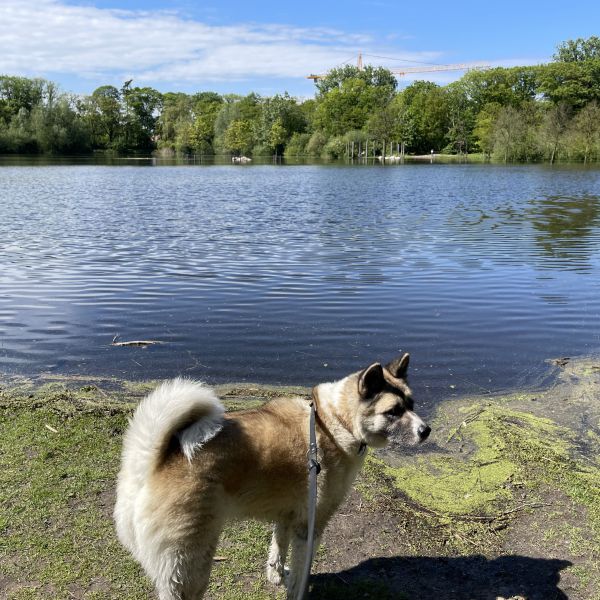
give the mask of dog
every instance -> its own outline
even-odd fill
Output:
[[[260,407],[226,414],[214,391],[201,383],[177,378],[162,384],[140,403],[125,434],[114,515],[119,540],[141,564],[154,583],[161,600],[197,600],[205,594],[214,555],[222,528],[228,519],[256,518],[275,524],[265,573],[272,584],[287,582],[287,599],[296,600],[306,556],[309,422],[310,405],[306,398],[275,399]],[[316,413],[316,430],[321,470],[318,481],[315,535],[317,542],[329,520],[344,499],[364,461],[368,448],[382,448],[392,438],[413,446],[427,439],[431,429],[413,410],[412,393],[407,383],[408,353],[384,367],[378,362],[341,380],[318,385],[312,390]],[[288,547],[292,546],[289,573],[284,568]]]

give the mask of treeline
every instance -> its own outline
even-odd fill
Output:
[[[150,87],[135,87],[130,80],[119,89],[113,86],[102,86],[86,97],[61,92],[54,83],[41,79],[0,76],[0,153],[82,153],[98,150],[200,154],[275,155],[335,158],[366,156],[441,153],[461,154],[478,152],[501,161],[568,160],[592,161],[600,159],[600,37],[567,41],[559,46],[552,62],[545,65],[468,71],[460,80],[445,86],[419,80],[399,91],[394,75],[384,68],[347,66],[333,70],[317,82],[315,98],[300,100],[285,94],[272,97],[225,95],[205,91],[196,94],[162,93]]]

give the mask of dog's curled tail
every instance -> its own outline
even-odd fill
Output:
[[[199,382],[181,378],[177,378],[162,384],[140,402],[124,436],[121,467],[118,479],[117,496],[114,513],[118,534],[123,544],[136,554],[134,514],[138,499],[142,495],[149,477],[163,462],[175,435],[185,456],[191,461],[195,452],[222,429],[224,408],[211,388]]]
[[[201,382],[181,378],[177,378],[163,383],[140,402],[124,437],[122,461],[122,466],[134,465],[141,479],[145,479],[150,473],[162,463],[173,436],[177,435],[184,453],[189,460],[193,459],[194,452],[219,432],[222,427],[224,408],[212,389]]]

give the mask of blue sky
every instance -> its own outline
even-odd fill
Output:
[[[285,91],[306,98],[314,93],[314,84],[304,77],[310,72],[320,73],[345,61],[354,62],[359,51],[365,53],[365,62],[391,67],[429,63],[441,64],[480,61],[493,65],[535,64],[549,60],[557,44],[567,39],[600,34],[600,1],[581,0],[576,3],[507,0],[488,5],[480,0],[409,2],[350,0],[339,2],[226,1],[90,0],[0,0],[0,73],[44,77],[58,82],[65,91],[90,94],[97,86],[109,83],[118,86],[131,77],[136,85],[150,85],[162,91],[186,91],[213,90],[223,93],[245,93],[252,91],[267,95]],[[401,85],[418,78],[427,78],[442,84],[459,77],[461,73],[449,72],[402,78]]]

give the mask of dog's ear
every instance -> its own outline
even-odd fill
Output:
[[[360,373],[358,383],[358,391],[361,398],[366,399],[372,397],[383,389],[385,383],[382,365],[379,363],[374,363]]]
[[[395,378],[402,379],[406,379],[409,364],[410,356],[407,352],[400,357],[392,361],[387,365],[386,364],[386,368]]]

